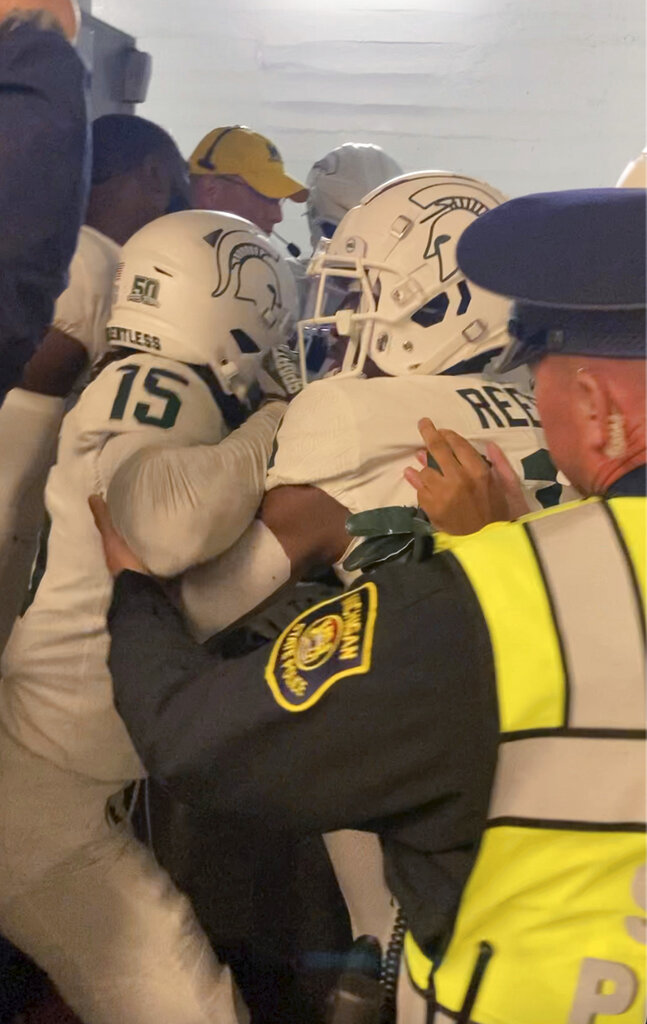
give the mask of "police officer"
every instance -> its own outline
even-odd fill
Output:
[[[553,458],[588,497],[579,502],[461,538],[437,535],[435,557],[417,564],[392,565],[296,619],[269,649],[227,664],[192,642],[172,605],[95,505],[111,570],[118,575],[111,615],[111,664],[118,707],[149,770],[205,813],[228,812],[319,832],[353,825],[382,835],[388,882],[409,924],[403,948],[408,971],[400,986],[400,1021],[478,1024],[590,1024],[600,1019],[642,1024],[645,1018],[645,700],[644,661],[645,495],[645,192],[631,190],[594,190],[523,197],[482,216],[464,235],[458,259],[470,280],[516,300],[507,365],[529,362],[536,376],[538,401]]]

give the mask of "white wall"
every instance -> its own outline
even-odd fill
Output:
[[[149,100],[140,112],[169,128],[187,154],[210,127],[243,122],[269,135],[278,145],[291,172],[304,178],[313,161],[343,141],[374,141],[388,149],[409,170],[438,166],[479,176],[510,194],[556,188],[614,184],[622,168],[645,145],[645,0],[401,0],[160,0],[93,0],[93,14],[137,36],[139,46],[152,52],[156,66]],[[288,233],[302,242],[306,234],[292,203]]]

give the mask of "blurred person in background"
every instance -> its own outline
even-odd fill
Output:
[[[202,140],[190,157],[191,199],[194,208],[234,213],[254,223],[269,235],[283,219],[282,203],[286,198],[298,203],[304,203],[308,195],[307,187],[286,173],[281,155],[274,143],[262,135],[245,126],[235,125],[214,129]]]
[[[32,356],[52,319],[54,303],[65,287],[67,270],[75,249],[87,199],[89,150],[87,130],[86,70],[70,42],[76,39],[80,15],[75,0],[0,0],[0,139],[0,217],[3,227],[0,243],[0,401],[19,378],[23,366]]]
[[[63,288],[85,208],[89,178],[90,150],[88,146],[85,67],[73,48],[81,18],[76,0],[0,0],[0,206],[3,229],[0,241],[0,406],[8,389],[13,386],[51,320],[54,303]],[[11,946],[0,938],[0,1014],[8,1019],[21,1004],[23,988],[32,977]],[[0,608],[4,608],[4,586],[0,581]],[[0,455],[0,463],[8,456],[4,445]]]
[[[338,225],[349,211],[360,204],[365,197],[387,181],[402,174],[402,170],[398,163],[377,145],[348,142],[336,148],[315,163],[308,174],[307,183],[309,189],[306,209],[313,254],[323,239],[331,239]],[[326,361],[326,337],[313,332],[308,343],[307,356],[307,368],[312,377],[324,375],[329,367]],[[307,315],[308,299],[307,260],[303,260],[300,287],[303,314]]]
[[[166,213],[189,206],[187,167],[174,141],[161,127],[133,115],[112,114],[96,119],[92,127],[93,155],[90,200],[70,268],[68,286],[56,303],[52,322],[40,346],[25,367],[20,384],[9,392],[0,411],[0,593],[0,653],[4,647],[26,595],[44,515],[43,495],[46,478],[55,456],[57,437],[70,393],[88,379],[86,372],[107,350],[106,329],[121,246],[142,226]]]
[[[307,177],[308,195],[306,208],[313,252],[317,247],[322,237],[331,238],[342,219],[349,210],[360,204],[363,198],[379,186],[403,173],[399,164],[377,145],[348,142],[334,149],[314,164]]]
[[[647,188],[647,147],[645,147],[639,156],[628,164],[617,183],[617,187],[632,188]]]

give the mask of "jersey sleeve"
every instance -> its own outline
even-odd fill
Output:
[[[214,656],[191,640],[179,614],[152,580],[129,572],[118,578],[109,622],[112,638],[110,661],[117,707],[149,772],[162,778],[181,799],[206,811],[270,817],[286,827],[323,832],[345,827],[372,827],[387,816],[404,816],[437,800],[473,800],[476,788],[485,813],[498,740],[498,720],[491,653],[486,627],[473,592],[455,568],[450,555],[419,566],[394,567],[301,614],[274,643],[251,654],[226,660]],[[439,815],[439,842],[444,819]]]
[[[334,379],[313,382],[291,402],[277,434],[267,476],[266,489],[270,490],[283,485],[310,485],[320,487],[339,501],[344,492],[344,479],[352,475],[359,465],[360,457],[359,439],[352,402]]]
[[[157,575],[169,578],[216,557],[233,545],[253,520],[264,493],[266,468],[277,426],[285,407],[283,403],[275,402],[263,407],[244,424],[218,444],[181,446],[156,445],[129,451],[126,438],[111,443],[103,461],[111,459],[107,499],[115,526],[147,566]]]
[[[64,411],[64,403],[62,399],[14,389],[7,396],[0,410],[0,450],[3,454],[0,467],[0,653],[3,648],[26,596],[40,531],[44,520],[44,489],[48,473],[55,457],[57,437]]]
[[[113,277],[117,262],[116,255],[113,262],[101,252],[82,230],[78,246],[70,267],[68,287],[57,300],[54,313],[53,326],[82,344],[86,350],[92,365],[105,351],[105,326],[109,317],[112,299]]]

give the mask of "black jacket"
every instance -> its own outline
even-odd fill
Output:
[[[497,752],[498,722],[493,662],[487,629],[473,592],[452,555],[442,555],[422,564],[388,567],[371,578],[378,602],[372,644],[366,605],[359,613],[340,596],[307,615],[297,659],[311,667],[294,674],[294,633],[245,657],[226,661],[207,652],[190,638],[178,613],[152,578],[125,571],[118,579],[109,620],[112,637],[111,663],[117,707],[149,772],[201,812],[256,820],[294,831],[322,833],[349,826],[379,832],[384,846],[388,881],[420,943],[431,951],[449,934],[463,888],[473,865],[486,817]],[[353,616],[361,651],[351,635],[340,643],[333,633],[344,614]],[[312,705],[299,711],[285,707],[312,698]],[[353,671],[368,654],[371,664],[365,671]],[[299,695],[299,678],[308,681],[307,693]],[[276,661],[274,674],[265,668]]]
[[[76,247],[78,233],[85,214],[89,176],[88,163],[90,156],[86,102],[86,69],[72,46],[57,32],[41,29],[32,24],[9,20],[0,25],[0,252],[0,404],[8,388],[14,386],[52,320],[55,301],[66,286],[68,267]]]

